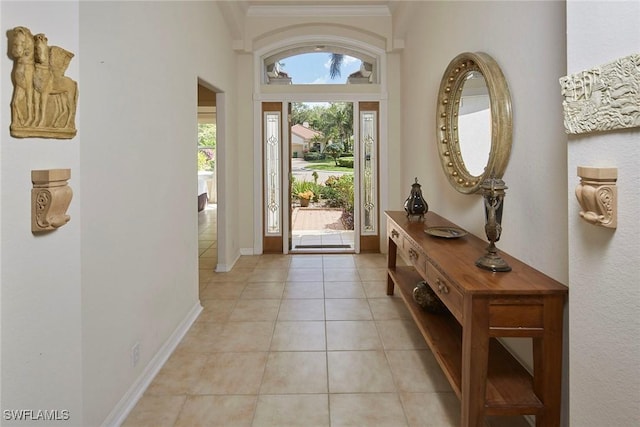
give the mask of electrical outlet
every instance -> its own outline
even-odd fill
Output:
[[[131,359],[132,367],[136,367],[139,361],[140,357],[140,344],[139,342],[135,344],[134,345],[131,350]]]

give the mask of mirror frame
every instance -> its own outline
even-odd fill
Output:
[[[437,145],[443,170],[450,184],[458,191],[465,194],[472,194],[478,192],[484,179],[491,177],[502,178],[509,159],[512,142],[512,113],[510,92],[505,78],[499,66],[491,56],[482,52],[465,52],[455,57],[448,66],[442,78],[438,94],[437,115]],[[491,108],[491,146],[487,163],[483,173],[477,176],[471,175],[464,164],[458,141],[458,115],[461,93],[468,74],[473,71],[481,72],[487,85]]]

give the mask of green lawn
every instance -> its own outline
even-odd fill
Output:
[[[340,166],[336,166],[334,159],[328,158],[323,160],[309,161],[310,164],[307,167],[307,169],[326,171],[335,172],[353,172],[353,168],[342,167]],[[342,158],[352,160],[353,158],[347,157]]]

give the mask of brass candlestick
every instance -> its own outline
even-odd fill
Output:
[[[484,198],[485,218],[486,219],[485,230],[489,243],[486,254],[479,258],[475,263],[478,267],[496,272],[506,272],[511,271],[511,267],[498,254],[495,244],[500,238],[502,229],[501,224],[505,192],[507,188],[503,180],[495,178],[489,178],[483,181],[480,187]]]

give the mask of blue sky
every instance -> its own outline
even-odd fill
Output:
[[[349,74],[359,70],[361,62],[360,60],[349,56],[345,56],[340,76],[333,80],[329,78],[330,57],[330,53],[326,52],[319,52],[317,53],[308,53],[282,59],[280,62],[284,65],[283,69],[292,79],[292,84],[344,84]]]

